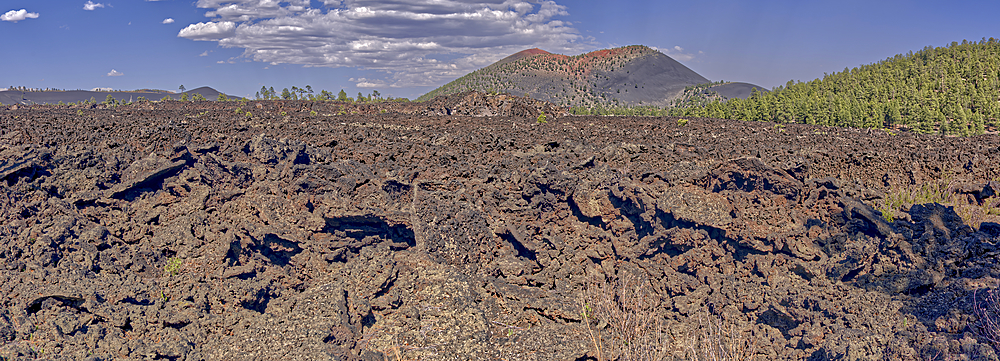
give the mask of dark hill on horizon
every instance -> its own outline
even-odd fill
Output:
[[[743,82],[730,82],[712,86],[706,91],[715,92],[727,99],[747,99],[755,88],[761,93],[768,92],[769,90],[757,85]]]
[[[60,90],[38,91],[26,91],[12,90],[0,91],[0,104],[56,104],[60,102],[67,103],[74,103],[93,100],[97,102],[105,101],[108,95],[112,95],[117,101],[124,101],[128,102],[135,101],[140,97],[153,101],[168,96],[175,100],[179,100],[184,93],[191,97],[198,94],[209,100],[216,100],[220,92],[210,87],[205,86],[179,93],[160,90],[145,89],[133,91],[98,91],[76,90],[64,91]],[[230,98],[239,98],[230,95],[226,95]]]
[[[662,106],[669,105],[671,100],[679,98],[687,87],[710,83],[709,80],[668,56],[654,49],[639,45],[600,50],[576,56],[553,54],[540,49],[530,49],[514,54],[484,68],[477,70],[426,94],[416,99],[422,101],[436,96],[471,90],[494,92],[507,92],[517,95],[526,95],[562,106],[618,105],[623,106],[645,105]],[[735,85],[731,89],[724,87],[720,93],[742,94],[743,86]]]

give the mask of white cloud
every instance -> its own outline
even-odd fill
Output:
[[[162,21],[162,24],[171,24],[175,22],[175,20],[171,18],[167,18]]]
[[[224,39],[235,35],[236,25],[234,22],[225,21],[223,22],[216,22],[198,23],[189,25],[183,29],[178,33],[178,37],[184,37],[192,40],[205,41],[210,41]]]
[[[7,12],[0,16],[0,21],[7,21],[16,23],[16,22],[30,18],[38,18],[40,14],[36,13],[30,13],[25,10],[27,9],[21,9],[19,10],[11,10]]]
[[[390,86],[381,80],[374,80],[365,78],[361,78],[350,78],[348,81],[355,82],[357,87],[362,88],[372,88],[385,87]]]
[[[208,55],[210,51],[206,51],[208,50],[205,51],[199,55],[199,57],[203,57],[208,56]]]
[[[679,46],[675,46],[671,48],[665,48],[651,47],[654,49],[663,53],[680,62],[685,62],[690,61],[696,58],[695,54],[685,52],[685,49]],[[699,51],[698,54],[703,54],[703,52]]]
[[[121,72],[119,72],[114,69],[112,69],[108,74],[107,72],[107,76],[112,77],[122,76],[125,75]]]
[[[198,0],[197,7],[206,9],[210,22],[192,24],[182,30],[177,36],[195,40],[215,40],[223,47],[244,49],[243,57],[271,64],[298,64],[310,67],[353,67],[384,72],[384,79],[357,81],[358,86],[397,87],[438,85],[524,49],[538,47],[557,53],[575,53],[588,48],[592,40],[581,36],[571,24],[555,18],[568,15],[565,7],[550,0],[424,0],[402,1],[350,0],[322,0],[324,6],[312,7],[309,0]]]
[[[92,11],[96,9],[97,8],[101,8],[105,7],[105,5],[101,3],[95,3],[91,1],[88,0],[84,5],[83,9],[85,10]]]

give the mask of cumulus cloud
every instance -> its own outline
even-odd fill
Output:
[[[107,76],[112,77],[122,76],[125,75],[121,72],[119,72],[114,69],[112,69],[108,74],[107,72]]]
[[[0,16],[0,21],[7,21],[16,23],[16,22],[30,18],[38,18],[40,14],[27,12],[26,9],[21,9],[19,10],[11,10],[7,12]]]
[[[97,8],[101,8],[105,7],[105,5],[101,3],[95,3],[91,1],[88,0],[84,5],[83,9],[88,11],[92,11],[96,9]]]
[[[175,22],[175,20],[171,18],[167,18],[162,21],[162,24],[171,24]]]
[[[209,51],[205,50],[207,51],[205,51],[198,56],[200,57],[204,57],[209,55]]]
[[[555,18],[568,15],[566,8],[550,0],[417,0],[411,1],[331,0],[315,1],[323,5],[312,6],[310,0],[198,0],[197,7],[205,9],[209,22],[192,24],[180,31],[178,36],[194,40],[214,40],[224,47],[244,49],[244,57],[271,64],[298,64],[310,67],[354,67],[382,72],[384,79],[355,80],[360,87],[377,86],[435,86],[526,48],[538,47],[557,53],[573,53],[589,48],[591,40],[580,35],[573,25]]]
[[[201,22],[189,25],[178,32],[178,36],[194,40],[203,41],[211,41],[223,39],[231,37],[235,35],[236,25],[234,22],[226,21],[221,22]]]

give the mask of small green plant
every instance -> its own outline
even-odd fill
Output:
[[[281,111],[280,114],[281,116],[285,116],[288,114],[284,111]]]
[[[240,107],[238,107],[235,111],[236,114],[238,114],[242,113],[242,108]]]
[[[248,113],[247,111],[245,115],[247,118],[251,118],[252,117],[252,113],[248,111]]]
[[[537,118],[537,123],[539,124],[543,124],[547,123],[547,117],[544,112],[541,112],[539,116]]]
[[[183,262],[180,258],[173,257],[173,258],[168,259],[167,263],[164,267],[164,271],[169,275],[173,276],[178,274]]]
[[[881,213],[884,220],[889,223],[893,223],[895,219],[894,216],[894,208],[887,204],[882,204],[884,205],[879,206],[878,211]]]
[[[689,121],[689,120],[685,118],[681,118],[677,120],[677,124],[682,127],[687,125]]]
[[[78,116],[82,116],[83,114],[82,110],[79,110],[78,108],[77,114]]]
[[[180,97],[180,101],[188,101],[188,94],[186,93],[182,93]]]
[[[162,102],[171,101],[174,100],[169,96],[165,96],[159,100]]]
[[[584,303],[583,308],[581,312],[581,316],[591,338],[594,344],[595,350],[598,356],[598,361],[603,361],[604,350],[602,349],[603,341],[598,338],[600,338],[600,334],[599,332],[595,334],[594,330],[590,327],[590,321],[593,317],[593,311],[589,303]]]
[[[318,113],[315,111],[310,111],[310,115],[312,116],[316,116]]]

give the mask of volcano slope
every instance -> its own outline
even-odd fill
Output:
[[[542,125],[533,117],[426,116],[374,109],[371,114],[326,115],[340,105],[299,102],[164,102],[95,109],[34,106],[0,110],[0,359],[73,359],[596,360],[619,359],[645,351],[683,359],[722,351],[753,354],[758,359],[997,359],[988,319],[996,316],[986,292],[997,287],[1000,226],[993,221],[970,227],[951,208],[936,204],[914,205],[888,223],[873,207],[889,191],[949,177],[957,193],[982,204],[995,204],[1000,165],[1000,137],[947,138],[862,130],[707,119],[600,117],[551,117]],[[625,316],[646,316],[637,335]]]

